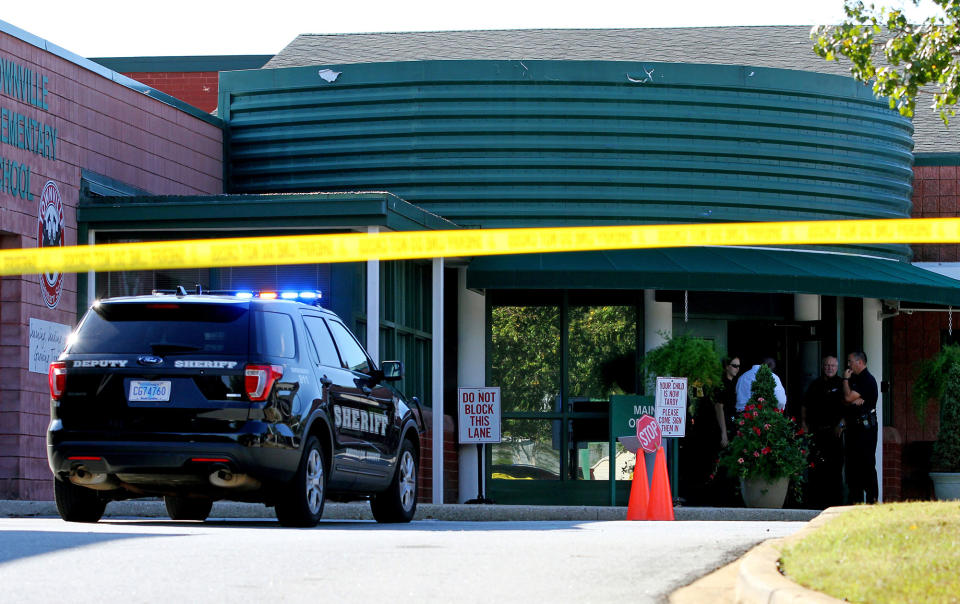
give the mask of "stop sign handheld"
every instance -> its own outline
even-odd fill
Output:
[[[654,453],[661,445],[661,440],[662,436],[659,424],[654,418],[648,415],[643,415],[636,421],[636,435],[643,450],[649,453]]]

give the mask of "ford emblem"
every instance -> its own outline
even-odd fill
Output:
[[[163,359],[159,357],[155,356],[140,356],[137,361],[142,365],[158,365],[163,363]]]

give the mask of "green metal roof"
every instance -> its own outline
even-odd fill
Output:
[[[82,201],[77,211],[77,222],[98,230],[148,229],[152,230],[205,229],[249,229],[268,230],[274,228],[324,229],[331,228],[353,228],[377,225],[396,231],[427,230],[459,228],[455,223],[420,208],[386,192],[356,192],[352,193],[324,193],[194,196],[104,196]]]
[[[960,306],[960,282],[902,261],[855,255],[796,250],[719,247],[705,247],[476,257],[467,269],[467,286],[471,288],[510,289],[649,289],[781,293],[810,293],[835,296],[864,297]]]

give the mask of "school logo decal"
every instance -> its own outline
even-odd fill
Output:
[[[62,247],[64,243],[64,222],[62,200],[58,187],[53,181],[48,181],[44,186],[40,196],[38,216],[38,247]],[[57,306],[62,294],[63,274],[59,272],[45,272],[40,274],[41,293],[45,304],[52,309]]]

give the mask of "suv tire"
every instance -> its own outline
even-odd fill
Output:
[[[410,440],[404,440],[398,456],[398,462],[395,475],[390,485],[384,492],[376,494],[371,500],[371,510],[376,521],[382,523],[406,523],[411,521],[415,515],[417,503],[417,489],[418,467],[417,458],[414,447]]]
[[[322,515],[325,502],[326,488],[327,464],[322,447],[315,436],[311,436],[306,443],[302,457],[296,474],[276,504],[275,511],[281,525],[291,527],[315,527]]]
[[[56,476],[54,480],[55,499],[58,512],[63,520],[73,522],[97,523],[104,513],[107,502],[101,498],[96,491],[75,485]]]
[[[213,503],[212,499],[198,498],[193,498],[174,496],[164,496],[164,502],[169,518],[176,521],[204,521],[209,515],[211,511]]]

